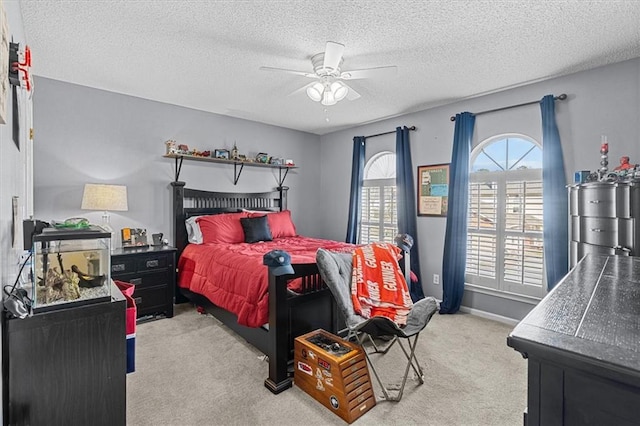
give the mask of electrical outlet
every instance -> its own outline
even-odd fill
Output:
[[[433,274],[433,284],[436,285],[440,284],[440,275],[438,274]]]

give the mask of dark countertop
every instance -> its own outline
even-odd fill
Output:
[[[640,258],[623,256],[588,255],[518,324],[508,337],[507,344],[525,355],[542,350],[560,353],[564,356],[624,373],[640,379]]]

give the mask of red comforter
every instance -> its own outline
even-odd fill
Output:
[[[227,244],[220,243],[196,245],[192,243],[186,247],[179,260],[178,266],[179,270],[178,281],[179,286],[206,297],[216,305],[237,315],[239,324],[251,327],[259,327],[268,322],[268,268],[262,264],[264,254],[272,250],[284,250],[291,255],[292,263],[315,263],[317,248],[323,248],[334,251],[351,252],[355,246],[348,243],[298,236],[296,237],[278,238],[271,242]]]

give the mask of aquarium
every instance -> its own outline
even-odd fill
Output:
[[[90,227],[85,229],[67,229],[45,228],[42,233],[34,236],[32,269],[33,273],[31,296],[33,303],[33,312],[36,313],[76,305],[107,301],[111,300],[110,253],[111,234],[98,227]]]

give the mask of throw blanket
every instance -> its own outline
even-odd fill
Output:
[[[406,325],[407,316],[413,305],[406,281],[398,264],[402,252],[397,246],[387,243],[375,243],[356,248],[353,254],[353,262],[351,292],[354,309],[357,313],[366,318],[370,318],[374,316],[386,316],[400,326]]]

